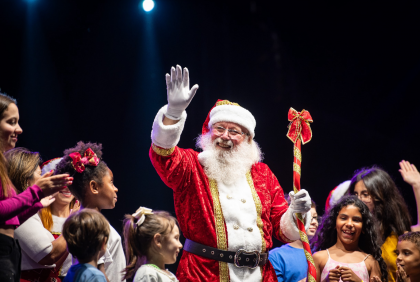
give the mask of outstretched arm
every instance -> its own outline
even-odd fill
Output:
[[[417,224],[412,226],[411,227],[411,231],[420,231],[420,174],[414,164],[411,164],[407,161],[402,160],[404,161],[399,162],[401,169],[399,170],[405,182],[412,186],[416,201],[417,211]]]
[[[188,107],[198,88],[197,84],[190,89],[189,76],[188,68],[184,68],[183,74],[182,71],[181,66],[177,65],[175,70],[174,66],[171,69],[171,75],[166,74],[167,95],[168,105],[166,114],[164,114],[163,125],[171,125],[175,124],[179,121],[184,110]]]

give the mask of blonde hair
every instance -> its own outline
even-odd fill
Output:
[[[155,234],[160,234],[164,237],[170,234],[173,230],[174,226],[178,224],[177,219],[165,211],[154,211],[153,214],[146,215],[143,223],[139,226],[136,225],[137,219],[131,215],[125,215],[125,219],[123,225],[124,246],[127,262],[127,266],[124,270],[124,279],[128,279],[132,278],[136,271],[142,264],[147,255]]]

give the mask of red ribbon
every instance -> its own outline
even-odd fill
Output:
[[[90,147],[85,152],[83,156],[83,157],[77,152],[72,153],[69,155],[72,159],[72,164],[74,168],[78,173],[82,173],[85,169],[85,165],[93,166],[97,166],[100,160]]]
[[[312,118],[309,112],[305,110],[298,112],[294,109],[290,107],[288,114],[288,119],[290,123],[288,127],[287,137],[295,144],[297,140],[301,136],[302,144],[306,144],[311,140],[312,136],[312,132],[309,123],[313,122]]]

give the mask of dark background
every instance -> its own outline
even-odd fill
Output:
[[[399,160],[408,160],[420,167],[418,106],[419,102],[420,55],[418,7],[398,2],[332,4],[291,1],[195,1],[157,0],[155,9],[149,14],[138,8],[139,1],[59,0],[1,0],[0,5],[0,86],[2,91],[17,98],[23,131],[17,145],[40,152],[45,160],[61,156],[63,150],[74,146],[78,140],[98,142],[104,145],[104,159],[112,170],[119,190],[116,209],[103,212],[119,232],[124,213],[132,213],[140,206],[174,212],[172,193],[161,181],[151,165],[148,154],[152,121],[159,108],[166,104],[166,88],[164,76],[176,63],[189,68],[191,85],[197,83],[201,86],[187,111],[188,119],[179,145],[184,148],[193,147],[208,112],[218,98],[231,100],[250,110],[257,120],[256,138],[265,153],[265,160],[286,192],[292,189],[293,145],[286,136],[288,108],[309,110],[314,120],[312,126],[313,140],[303,147],[302,184],[318,204],[318,212],[322,214],[328,192],[341,182],[350,178],[356,169],[377,164],[389,172],[395,180],[407,202],[414,222],[416,218],[414,197],[411,187],[403,182],[399,173]]]

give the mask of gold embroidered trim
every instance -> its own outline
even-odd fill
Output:
[[[301,174],[301,168],[298,164],[294,163],[293,164],[293,171],[297,172],[300,176]]]
[[[210,189],[212,196],[214,208],[214,214],[216,226],[217,248],[221,250],[227,250],[227,244],[225,228],[225,223],[220,202],[218,189],[217,187],[217,183],[214,179],[209,179],[209,183]],[[227,263],[219,261],[219,272],[220,282],[229,282],[229,271]]]
[[[239,105],[238,103],[234,103],[227,100],[223,100],[218,102],[217,101],[216,106],[225,105],[230,105],[239,106]]]
[[[170,155],[174,152],[175,148],[175,147],[168,149],[161,148],[152,143],[152,147],[154,152],[159,155],[162,156],[168,156]]]
[[[296,147],[298,146],[294,146],[294,155],[301,163],[302,161],[302,156],[301,151]]]
[[[261,252],[264,253],[266,252],[266,244],[264,238],[263,223],[261,218],[262,212],[262,207],[260,199],[256,191],[254,186],[252,177],[251,172],[247,172],[246,176],[248,184],[249,184],[255,205],[257,213],[257,225],[261,234],[262,243],[262,247]]]

